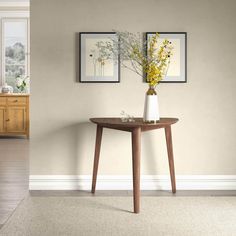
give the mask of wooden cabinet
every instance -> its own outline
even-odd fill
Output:
[[[0,107],[0,133],[4,132],[5,124],[5,118],[6,120],[5,115],[5,108],[4,107]]]
[[[26,135],[28,139],[29,137],[29,95],[23,94],[0,94],[0,135]]]

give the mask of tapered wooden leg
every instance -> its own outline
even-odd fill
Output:
[[[176,183],[175,176],[174,161],[173,152],[172,139],[171,130],[171,126],[166,126],[165,128],[165,132],[167,148],[169,164],[170,174],[171,179],[172,191],[174,193],[176,193]]]
[[[95,149],[94,158],[93,173],[92,184],[92,188],[91,192],[94,193],[95,193],[96,185],[97,176],[99,160],[101,144],[102,136],[103,127],[102,127],[98,125],[97,124],[96,138]]]
[[[139,213],[140,209],[140,165],[141,147],[141,128],[135,128],[132,132],[132,157],[133,175],[133,195],[134,209],[134,213]]]

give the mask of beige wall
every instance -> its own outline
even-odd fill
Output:
[[[87,31],[110,31],[114,29],[138,32],[153,31],[186,31],[188,35],[188,84],[161,84],[158,88],[161,116],[177,117],[181,120],[173,128],[173,134],[176,169],[177,174],[236,174],[236,143],[235,139],[236,129],[236,113],[235,109],[236,101],[236,80],[235,76],[236,62],[235,58],[236,52],[236,30],[235,26],[236,18],[236,2],[232,0],[197,0],[116,0],[31,0],[31,70],[32,74],[31,119],[31,156],[30,171],[32,175],[49,174],[91,174],[92,168],[95,134],[95,126],[88,121],[90,117],[111,116],[119,116],[122,109],[135,116],[142,116],[145,91],[147,87],[136,74],[121,69],[121,84],[83,84],[76,82],[76,69],[79,65],[76,61],[77,50],[75,44],[76,32]],[[131,174],[131,149],[130,134],[117,131],[105,130],[101,153],[100,174]],[[142,174],[168,174],[167,156],[164,139],[164,132],[160,130],[144,134],[142,138]]]

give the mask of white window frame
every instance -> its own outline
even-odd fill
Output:
[[[5,38],[4,31],[4,23],[9,22],[26,22],[27,28],[27,40],[25,56],[25,74],[26,76],[30,76],[30,47],[29,42],[30,44],[30,40],[29,35],[30,37],[29,29],[30,31],[29,22],[29,18],[27,17],[5,17],[1,19],[1,61],[2,59],[1,68],[1,84],[4,85],[6,81],[5,74],[5,53],[4,36]]]

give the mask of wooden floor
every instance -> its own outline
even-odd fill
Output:
[[[28,191],[28,176],[29,170],[28,166],[29,160],[29,140],[22,138],[2,138],[1,136],[0,141],[0,228],[8,218],[14,211],[23,198],[27,195]]]

